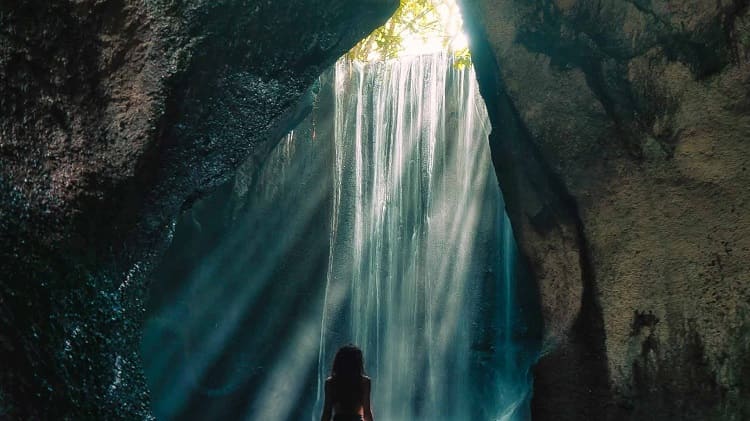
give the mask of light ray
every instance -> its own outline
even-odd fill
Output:
[[[487,138],[491,128],[471,67],[456,66],[450,53],[423,55],[430,50],[420,43],[419,53],[393,61],[370,63],[338,62],[330,80],[323,77],[318,99],[324,104],[299,128],[284,138],[256,174],[238,174],[238,181],[253,180],[250,186],[236,188],[230,198],[200,201],[191,221],[179,223],[175,243],[194,241],[179,234],[186,224],[202,224],[192,235],[207,241],[196,264],[191,263],[167,302],[149,320],[142,344],[158,417],[162,419],[296,419],[310,415],[317,420],[322,400],[322,385],[337,346],[355,340],[365,351],[368,372],[374,377],[374,405],[379,418],[397,421],[415,418],[520,420],[528,404],[529,366],[536,351],[514,342],[520,319],[516,299],[519,294],[513,237],[491,165]],[[210,224],[227,216],[217,211],[206,216],[199,213],[224,206],[227,199],[234,219],[213,238]],[[454,44],[464,41],[459,14],[447,25]],[[440,5],[438,14],[458,12]],[[493,295],[483,295],[488,284]]]

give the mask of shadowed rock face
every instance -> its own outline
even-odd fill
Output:
[[[0,239],[0,396],[0,418],[27,419],[149,419],[148,398],[137,352],[143,308],[144,274],[168,240],[171,222],[182,206],[229,178],[233,170],[249,156],[264,157],[284,129],[302,110],[297,104],[302,93],[323,69],[389,16],[398,4],[395,0],[346,1],[133,0],[36,1],[24,0],[0,5]]]
[[[750,148],[750,20],[747,2],[670,1],[504,0],[464,0],[464,14],[473,36],[473,57],[493,121],[492,148],[498,174],[518,240],[538,278],[546,326],[547,352],[536,367],[533,411],[536,419],[706,419],[737,420],[750,418],[748,371],[750,352]]]

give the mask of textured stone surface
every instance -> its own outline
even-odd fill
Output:
[[[133,419],[150,417],[137,346],[143,311],[144,277],[153,259],[167,243],[171,222],[181,207],[220,183],[248,156],[266,154],[279,136],[272,133],[295,116],[297,100],[315,77],[364,35],[387,18],[398,3],[393,0],[350,1],[150,0],[100,0],[58,1],[24,0],[0,4],[0,335],[0,418],[35,419]]]
[[[747,1],[710,1],[464,0],[465,17],[474,36],[472,48],[484,94],[493,115],[493,155],[519,241],[538,277],[547,332],[547,351],[536,369],[536,392],[532,409],[536,419],[654,419],[737,420],[750,418],[749,396],[750,336],[750,56],[750,18]]]

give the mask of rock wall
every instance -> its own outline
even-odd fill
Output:
[[[321,71],[389,16],[398,4],[395,0],[335,1],[300,0],[277,2],[242,0],[101,0],[61,1],[24,0],[0,4],[0,224],[0,393],[0,419],[149,419],[148,398],[137,350],[142,321],[145,278],[151,264],[168,242],[172,221],[181,208],[228,179],[235,168],[251,155],[261,159],[305,109],[297,104],[300,96]]]
[[[472,35],[473,56],[484,95],[493,118],[492,154],[519,242],[539,282],[546,329],[546,351],[535,369],[535,395],[532,407],[535,419],[624,419],[737,420],[750,418],[750,269],[750,43],[750,14],[747,1],[585,0],[463,0],[464,17]]]

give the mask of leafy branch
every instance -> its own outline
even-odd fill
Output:
[[[440,39],[445,50],[451,50],[451,43],[456,35],[447,32],[443,25],[443,21],[438,7],[446,4],[448,0],[402,0],[400,6],[389,21],[360,42],[347,53],[346,57],[351,60],[368,61],[376,58],[380,60],[388,60],[398,57],[403,50],[405,36],[420,36],[424,39]],[[471,59],[468,49],[464,48],[453,51],[455,59],[454,64],[461,67],[471,64]]]

